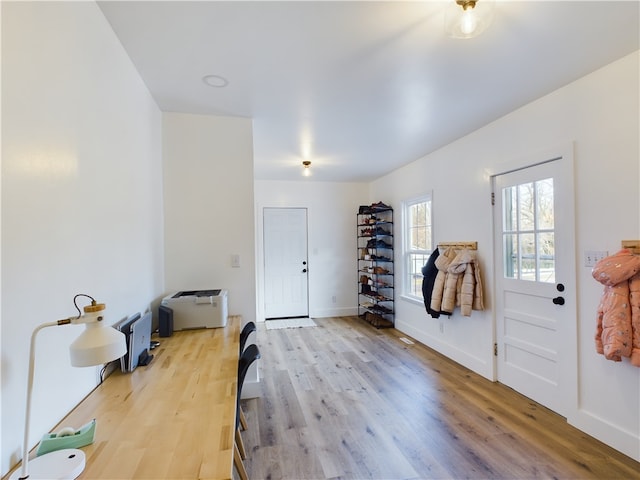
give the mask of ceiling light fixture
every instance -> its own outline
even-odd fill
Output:
[[[450,37],[455,38],[472,38],[481,34],[490,24],[493,18],[493,14],[494,0],[455,0],[450,4],[445,13],[445,30]]]
[[[311,162],[312,161],[306,160],[302,162],[303,167],[304,167],[303,171],[303,175],[308,177],[309,176],[311,175],[310,166],[311,168]]]
[[[207,75],[202,78],[202,80],[205,84],[211,87],[220,88],[226,87],[229,83],[227,79],[219,75]]]

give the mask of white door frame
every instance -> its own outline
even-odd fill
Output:
[[[306,209],[307,213],[307,242],[309,242],[309,237],[312,227],[312,208],[308,205],[288,205],[268,203],[257,205],[255,210],[256,234],[255,254],[256,256],[256,322],[265,322],[265,285],[264,254],[264,217],[263,213],[265,208]],[[311,268],[308,275],[308,287],[310,292],[312,281]],[[308,305],[309,315],[312,315],[311,308],[312,308],[310,295],[308,298]]]
[[[578,407],[578,382],[577,295],[577,273],[575,267],[570,278],[566,279],[566,283],[573,282],[573,287],[564,292],[563,295],[567,301],[566,306],[571,309],[570,315],[574,320],[570,338],[565,339],[566,357],[568,364],[563,366],[565,373],[564,377],[567,382],[566,412],[561,412],[571,422],[570,418],[576,414]],[[488,180],[489,191],[493,192],[493,185],[495,176],[530,167],[559,157],[572,172],[571,181],[575,184],[574,173],[574,151],[572,142],[567,142],[556,146],[528,154],[485,170],[485,176]],[[497,276],[502,274],[495,268],[497,256],[502,254],[495,249],[495,225],[493,212],[491,216],[493,287],[492,304],[496,306],[497,294]],[[497,318],[495,308],[492,308],[492,333],[494,345],[497,341]],[[569,243],[575,246],[575,226],[567,234]],[[493,356],[493,379],[497,381],[497,357]],[[575,212],[575,196],[574,185],[571,185],[573,193],[568,200],[572,202],[571,209]],[[574,263],[577,268],[577,250],[574,254]]]

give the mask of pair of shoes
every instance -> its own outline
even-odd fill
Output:
[[[373,225],[377,223],[378,223],[379,219],[373,214],[371,214],[371,216],[363,218],[359,221],[359,226],[366,225]]]
[[[385,242],[384,240],[380,239],[374,239],[376,238],[369,240],[367,243],[367,247],[370,248],[382,248],[391,249],[392,245]]]
[[[394,312],[390,309],[382,305],[378,304],[371,309],[374,311],[384,313],[391,313]]]
[[[373,204],[372,203],[371,208],[374,211],[376,211],[391,210],[391,207],[387,205],[382,202],[377,202]]]

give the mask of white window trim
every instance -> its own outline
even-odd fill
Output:
[[[410,238],[407,231],[408,227],[408,211],[409,207],[417,203],[427,202],[431,202],[431,244],[433,245],[434,232],[433,231],[433,195],[431,191],[415,197],[408,198],[402,201],[402,246],[401,259],[402,265],[402,274],[400,298],[411,303],[422,305],[424,300],[421,296],[413,295],[410,291],[409,251]]]

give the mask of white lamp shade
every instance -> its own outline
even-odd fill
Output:
[[[104,364],[119,358],[123,356],[127,351],[125,335],[121,332],[109,326],[105,326],[101,322],[87,323],[85,331],[70,345],[70,357],[71,365],[75,367],[83,367]]]

